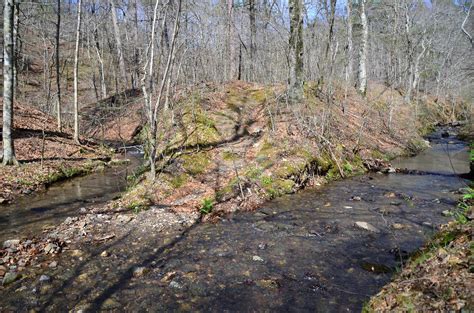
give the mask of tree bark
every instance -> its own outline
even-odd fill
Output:
[[[14,65],[15,61],[14,48],[14,16],[15,4],[14,0],[4,0],[4,22],[3,26],[4,38],[4,63],[3,102],[3,127],[2,131],[3,143],[3,165],[13,165],[17,164],[14,148],[14,142],[12,137],[13,117],[14,95]]]
[[[296,102],[304,98],[303,87],[303,17],[301,13],[302,5],[302,0],[289,0],[290,26],[289,49],[289,79],[288,94],[290,102]]]
[[[128,86],[128,78],[126,70],[123,52],[120,34],[120,29],[119,29],[117,17],[116,10],[115,0],[109,0],[111,7],[112,18],[113,24],[114,34],[116,45],[119,66],[123,82],[125,83],[125,86]]]
[[[238,76],[237,51],[235,36],[234,18],[233,7],[233,0],[227,0],[227,11],[228,23],[227,27],[228,47],[229,51],[228,60],[229,75],[228,80],[236,80]]]
[[[351,0],[347,0],[347,63],[346,80],[349,84],[350,83],[352,79],[353,67],[353,34],[352,13],[352,2]]]
[[[79,125],[78,102],[78,67],[79,49],[81,30],[81,22],[82,0],[77,0],[77,18],[76,39],[75,43],[74,62],[74,140],[79,144]]]
[[[256,54],[256,37],[257,33],[256,20],[256,9],[255,0],[249,0],[249,11],[250,33],[250,76],[249,74],[250,80],[254,81],[256,76],[255,74]]]
[[[367,63],[368,43],[368,23],[366,13],[366,0],[360,0],[360,8],[359,6],[360,13],[360,17],[362,28],[362,33],[360,53],[359,61],[358,82],[358,92],[365,97],[367,90],[367,66],[366,61]]]
[[[61,16],[61,0],[57,0],[57,11],[56,34],[56,50],[55,57],[56,75],[57,97],[57,108],[56,106],[57,114],[57,123],[58,131],[61,132],[62,130],[61,99],[61,95],[60,72],[60,38]]]

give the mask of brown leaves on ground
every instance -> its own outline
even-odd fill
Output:
[[[441,231],[432,242],[427,245],[417,256],[413,257],[397,278],[383,289],[380,293],[373,297],[365,309],[369,312],[405,312],[409,311],[418,312],[444,312],[465,310],[465,312],[474,310],[474,277],[472,259],[473,246],[472,233],[474,223],[472,221],[463,225],[453,222],[443,227]]]
[[[0,198],[1,202],[10,202],[20,194],[27,194],[44,187],[44,185],[56,180],[63,175],[68,176],[79,168],[83,168],[84,163],[90,159],[103,158],[105,154],[98,152],[97,148],[88,144],[76,144],[72,138],[70,129],[64,127],[63,132],[58,132],[56,122],[54,118],[35,109],[25,107],[19,104],[15,104],[14,111],[14,128],[13,133],[16,158],[22,164],[18,167],[0,167]],[[2,121],[0,121],[0,127],[2,127]]]

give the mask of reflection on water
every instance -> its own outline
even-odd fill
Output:
[[[21,198],[16,202],[8,206],[1,207],[0,216],[0,242],[9,238],[27,236],[37,234],[41,231],[43,227],[55,225],[61,222],[68,216],[75,216],[79,214],[79,209],[92,203],[96,203],[105,202],[118,196],[126,187],[127,182],[126,177],[139,165],[139,159],[133,156],[132,162],[126,165],[108,168],[101,172],[95,173],[53,185],[45,191]]]
[[[411,158],[401,158],[394,161],[392,166],[399,168],[404,168],[435,173],[446,174],[452,174],[456,175],[470,173],[469,164],[467,161],[469,158],[469,149],[466,144],[455,137],[455,130],[443,128],[429,136],[431,148],[424,151],[415,157]],[[446,132],[450,133],[449,137],[444,138],[440,135]]]

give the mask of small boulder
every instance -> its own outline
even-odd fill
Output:
[[[377,229],[377,228],[370,224],[366,222],[359,221],[355,222],[355,226],[359,227],[360,228],[371,232],[378,233],[381,231]]]
[[[40,282],[47,282],[51,280],[51,278],[49,276],[45,275],[41,275],[39,279]]]
[[[12,240],[7,240],[3,242],[3,248],[7,249],[8,248],[16,248],[20,243],[20,239],[10,239]]]
[[[18,273],[14,272],[7,272],[3,278],[2,285],[5,286],[14,282],[20,278],[20,275]]]

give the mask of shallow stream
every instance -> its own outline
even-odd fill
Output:
[[[63,255],[59,268],[44,271],[54,279],[46,284],[37,283],[20,293],[9,292],[3,299],[6,308],[33,308],[56,311],[87,309],[94,311],[100,309],[123,311],[186,311],[243,312],[266,311],[291,312],[328,312],[359,311],[367,300],[389,281],[395,270],[401,266],[401,261],[418,248],[436,231],[437,226],[451,220],[441,212],[454,208],[459,197],[458,190],[466,186],[467,181],[456,175],[469,172],[467,146],[453,137],[441,138],[439,133],[430,138],[432,147],[417,157],[397,160],[395,166],[424,172],[416,174],[369,174],[331,183],[318,190],[308,190],[269,202],[256,212],[235,214],[216,224],[201,223],[181,232],[136,234],[120,238],[106,245],[84,247],[85,255],[78,259]],[[375,229],[369,231],[356,226],[357,221],[367,223]],[[147,272],[137,274],[136,268],[145,267]],[[106,258],[100,255],[105,249],[110,256]]]

